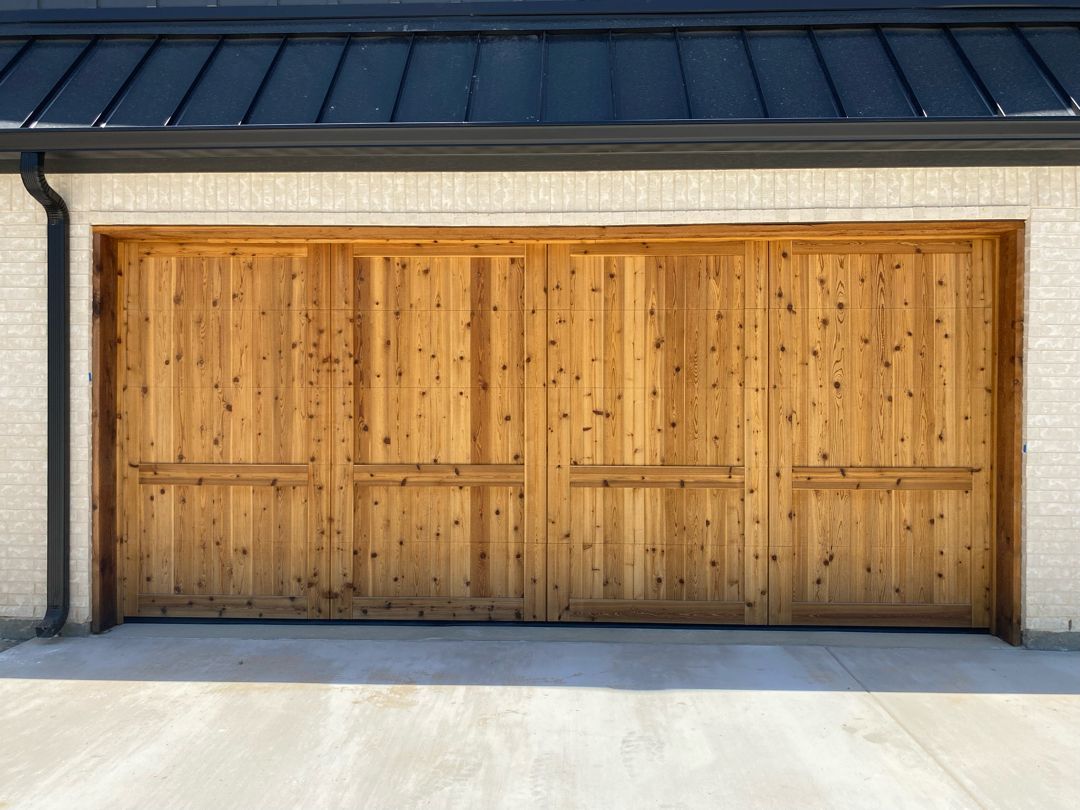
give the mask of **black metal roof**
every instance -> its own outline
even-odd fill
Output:
[[[742,143],[798,140],[832,124],[832,142],[870,131],[881,142],[977,138],[985,145],[1016,140],[1071,149],[1080,135],[1080,9],[1002,9],[744,14],[545,15],[394,18],[383,6],[378,16],[295,19],[132,19],[103,22],[57,18],[13,20],[0,28],[0,153],[21,150],[98,151],[165,150],[358,148],[472,150],[486,143],[520,153],[526,131],[534,148],[569,139],[614,151],[635,138],[682,147],[719,136]],[[569,5],[551,0],[531,9]]]

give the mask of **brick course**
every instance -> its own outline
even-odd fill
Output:
[[[338,173],[57,175],[49,179],[67,200],[72,213],[72,621],[86,622],[89,610],[90,398],[89,394],[91,226],[98,224],[461,225],[586,225],[982,219],[1027,220],[1024,536],[1024,629],[1039,635],[1080,631],[1080,335],[1080,168],[972,168],[508,173]],[[0,620],[40,616],[45,598],[45,217],[14,176],[0,178],[0,462]]]

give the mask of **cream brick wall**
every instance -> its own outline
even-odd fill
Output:
[[[1025,490],[1024,628],[1035,631],[1080,631],[1080,270],[1080,170],[1075,168],[926,169],[534,173],[360,173],[52,176],[72,211],[72,305],[73,621],[86,622],[89,608],[89,366],[91,225],[103,224],[521,225],[587,225],[1011,218],[1028,220],[1027,363],[1024,428],[1026,445]],[[36,617],[44,607],[45,519],[45,267],[44,216],[13,177],[0,178],[0,618]]]

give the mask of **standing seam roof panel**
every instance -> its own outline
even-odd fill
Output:
[[[537,122],[540,116],[542,45],[539,35],[496,35],[482,36],[473,87],[469,120],[475,122]]]
[[[543,121],[548,123],[607,122],[615,118],[612,89],[609,36],[605,33],[590,34],[570,34],[550,35],[547,40],[545,98]]]
[[[1036,64],[1015,32],[1007,28],[954,28],[953,33],[988,90],[1006,115],[1038,116],[1072,114],[1071,108],[1058,95]]]
[[[27,40],[23,39],[5,39],[0,41],[0,78],[1,80],[9,66],[27,44]]]
[[[913,90],[929,117],[985,117],[993,114],[981,96],[975,82],[949,40],[945,31],[939,28],[885,28],[885,34],[901,67]]]
[[[882,119],[899,121],[924,116],[955,118],[1074,116],[1080,109],[1080,32],[1076,24],[893,25],[790,26],[564,30],[495,30],[472,33],[359,33],[354,22],[331,34],[112,34],[56,36],[0,39],[0,128],[170,127],[420,123],[603,124],[612,122]]]
[[[402,84],[393,120],[399,122],[465,122],[472,77],[478,44],[475,36],[429,36],[416,37]]]
[[[410,37],[354,36],[348,44],[339,72],[325,104],[322,121],[326,123],[339,124],[388,123],[391,119],[411,47]]]
[[[614,78],[616,105],[619,121],[668,120],[685,120],[690,117],[686,95],[686,87],[674,34],[615,34],[613,38],[614,52]]]
[[[700,119],[754,119],[766,117],[746,50],[742,31],[721,31],[717,32],[692,32],[679,35],[682,60],[690,103],[694,117]]]
[[[817,35],[824,60],[848,117],[905,118],[915,115],[901,82],[875,31],[866,29],[835,29],[821,31]]]
[[[208,38],[177,37],[162,39],[130,81],[129,85],[104,123],[109,126],[134,126],[157,127],[164,126],[175,111],[213,50],[218,39]]]
[[[191,126],[203,125],[234,126],[241,123],[265,78],[272,62],[283,42],[283,37],[227,37],[224,42],[193,89],[185,107],[178,116],[177,124]]]
[[[91,39],[86,38],[48,38],[35,41],[14,64],[0,83],[0,125],[23,126],[38,107],[47,100],[57,85],[83,52]]]
[[[38,117],[35,126],[91,126],[107,107],[154,42],[150,37],[98,40],[66,84]]]
[[[1074,104],[1080,101],[1080,29],[1062,26],[1053,28],[1045,27],[1022,27],[1021,32],[1042,59]]]
[[[265,82],[247,122],[253,124],[314,124],[317,119],[347,40],[343,37],[295,36],[288,39]]]
[[[837,118],[840,114],[832,98],[832,89],[815,52],[810,32],[803,30],[756,30],[749,34],[751,56],[761,84],[766,109],[770,118],[790,119],[801,118]]]

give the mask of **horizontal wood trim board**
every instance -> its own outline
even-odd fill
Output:
[[[407,598],[352,597],[352,614],[353,619],[370,619],[379,620],[390,619],[413,620],[420,619],[435,620],[520,621],[523,617],[524,600],[517,598]]]
[[[616,465],[612,466],[574,465],[569,470],[570,487],[687,488],[742,488],[745,470],[740,466],[709,467],[697,466],[677,466],[655,465],[630,466]]]
[[[149,257],[175,257],[179,256],[218,257],[305,258],[308,254],[308,246],[305,242],[295,243],[261,244],[247,242],[238,247],[236,242],[221,243],[207,242],[203,243],[188,241],[181,242],[169,241],[135,243],[135,249],[138,255]]]
[[[696,624],[743,624],[745,620],[745,605],[741,602],[654,600],[576,599],[570,598],[568,609],[563,618],[574,620],[606,622],[636,622],[659,621],[667,623]]]
[[[525,244],[448,242],[444,243],[414,244],[400,243],[367,244],[363,243],[353,244],[353,257],[454,257],[483,256],[524,258],[526,250]]]
[[[916,241],[893,240],[889,241],[846,241],[836,240],[814,241],[796,241],[792,243],[792,251],[794,255],[807,254],[856,254],[873,253],[896,254],[958,254],[971,253],[973,248],[971,240],[944,240],[938,241],[923,238]]]
[[[359,464],[353,466],[354,483],[360,485],[383,486],[387,485],[408,486],[524,486],[524,465],[497,464]]]
[[[792,471],[792,489],[862,489],[885,490],[969,490],[973,485],[973,478],[978,469],[965,467],[932,468],[880,467],[794,467]]]
[[[222,242],[233,244],[248,241],[270,244],[311,241],[332,242],[368,242],[373,244],[466,242],[470,243],[491,242],[510,244],[523,241],[565,243],[604,241],[663,241],[742,239],[852,240],[864,237],[878,241],[885,239],[912,240],[939,237],[952,240],[1009,234],[1016,231],[1020,221],[988,220],[984,221],[951,221],[742,225],[574,226],[411,227],[353,226],[204,226],[118,225],[96,226],[93,232],[115,237],[145,241]]]
[[[792,624],[850,626],[932,627],[972,627],[972,605],[889,605],[867,604],[813,604],[796,602],[791,605]]]
[[[180,463],[146,463],[138,465],[139,484],[157,484],[203,486],[297,486],[306,485],[310,479],[310,470],[307,464],[244,464],[222,463],[218,464]]]
[[[690,240],[682,241],[589,243],[572,246],[570,252],[572,256],[581,255],[603,256],[607,255],[680,256],[692,256],[696,255],[709,256],[721,255],[728,256],[742,256],[745,252],[744,241],[704,242]]]
[[[147,595],[139,594],[137,605],[137,616],[167,616],[193,618],[203,617],[244,618],[305,618],[308,614],[306,597],[259,596],[254,597],[207,595]]]

